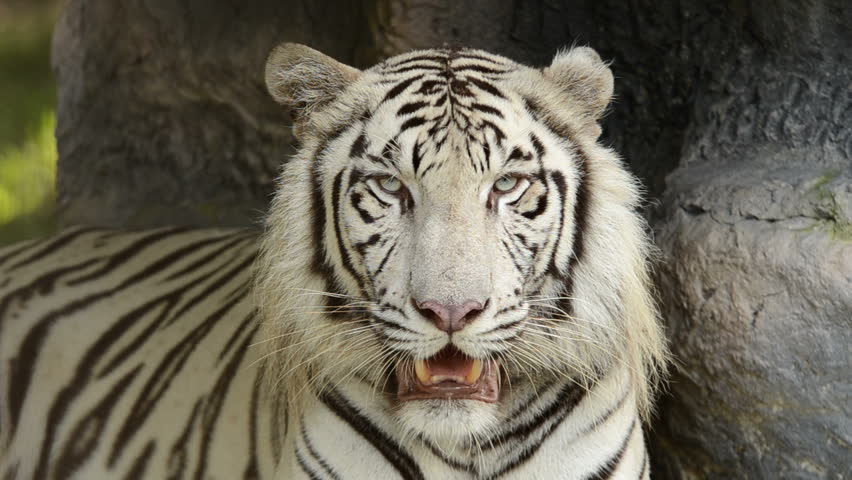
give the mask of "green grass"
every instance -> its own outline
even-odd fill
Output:
[[[55,226],[54,213],[56,165],[57,158],[54,134],[55,124],[55,88],[49,61],[51,31],[56,17],[56,7],[53,2],[22,2],[16,7],[6,7],[0,14],[0,245],[49,233]]]

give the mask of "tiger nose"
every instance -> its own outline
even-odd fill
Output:
[[[475,320],[484,308],[482,303],[474,300],[468,300],[460,304],[442,304],[436,301],[429,300],[421,302],[414,301],[416,307],[421,314],[432,321],[440,330],[451,333],[461,330],[469,323]]]

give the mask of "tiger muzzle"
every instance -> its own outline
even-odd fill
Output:
[[[399,400],[404,401],[432,399],[466,399],[493,403],[497,401],[500,392],[499,367],[496,361],[470,358],[451,345],[432,357],[414,361],[413,369],[411,363],[401,362],[397,367],[398,388],[397,393]]]

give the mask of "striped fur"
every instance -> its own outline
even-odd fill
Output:
[[[362,73],[300,45],[283,45],[270,56],[266,79],[274,98],[296,110],[300,152],[285,165],[264,232],[171,229],[129,233],[74,228],[52,239],[0,249],[0,478],[149,478],[412,479],[649,478],[649,469],[641,427],[666,356],[647,279],[648,244],[637,209],[637,185],[613,152],[597,144],[598,120],[612,93],[612,75],[591,49],[577,49],[557,55],[550,67],[538,71],[477,50],[426,50],[395,57]],[[500,360],[501,393],[495,404],[471,400],[423,400],[400,402],[396,397],[397,368],[409,368],[413,359],[430,357],[450,344],[469,356]],[[452,304],[476,297],[486,306],[473,322],[451,336],[437,329],[411,302],[424,296]],[[494,183],[508,174],[517,181],[509,192],[495,190]],[[381,186],[391,176],[405,186],[396,193]]]

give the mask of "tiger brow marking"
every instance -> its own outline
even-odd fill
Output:
[[[572,253],[569,259],[567,275],[561,275],[554,261],[550,263],[547,273],[562,278],[566,283],[566,296],[570,297],[573,289],[573,273],[576,269],[576,265],[582,260],[585,248],[584,234],[588,227],[588,218],[590,214],[591,193],[589,188],[590,176],[588,157],[580,143],[576,141],[574,132],[568,125],[558,124],[545,115],[543,110],[533,98],[524,97],[524,102],[527,110],[539,121],[543,123],[554,136],[568,140],[575,149],[579,177],[573,214],[574,222],[574,229],[572,237]],[[564,191],[565,185],[564,178],[560,173],[561,186]],[[569,304],[567,312],[571,315],[573,306]],[[557,172],[550,172],[552,176]]]
[[[393,69],[387,70],[383,73],[390,75],[408,72],[418,70],[433,71],[440,70],[442,66],[432,63],[415,63],[404,66],[398,67]]]
[[[326,283],[325,290],[335,293],[340,293],[341,289],[334,276],[333,268],[325,261],[327,248],[324,231],[327,220],[327,216],[321,181],[321,160],[325,155],[331,142],[344,134],[353,124],[351,120],[337,125],[328,135],[324,137],[312,156],[311,180],[312,186],[311,192],[312,230],[312,235],[315,247],[311,264],[313,271],[321,276]],[[336,306],[343,302],[338,296],[326,296],[325,301],[328,306]]]
[[[344,267],[347,271],[356,281],[363,297],[367,297],[365,287],[364,280],[357,272],[352,261],[351,256],[344,243],[342,235],[342,229],[340,225],[340,204],[343,200],[341,196],[343,176],[346,170],[341,170],[334,178],[332,189],[332,205],[333,225],[335,233],[337,245]]]
[[[421,76],[414,76],[398,83],[392,88],[387,92],[385,96],[379,104],[382,104],[395,98],[399,95],[405,90],[412,84],[417,81],[421,79]]]

